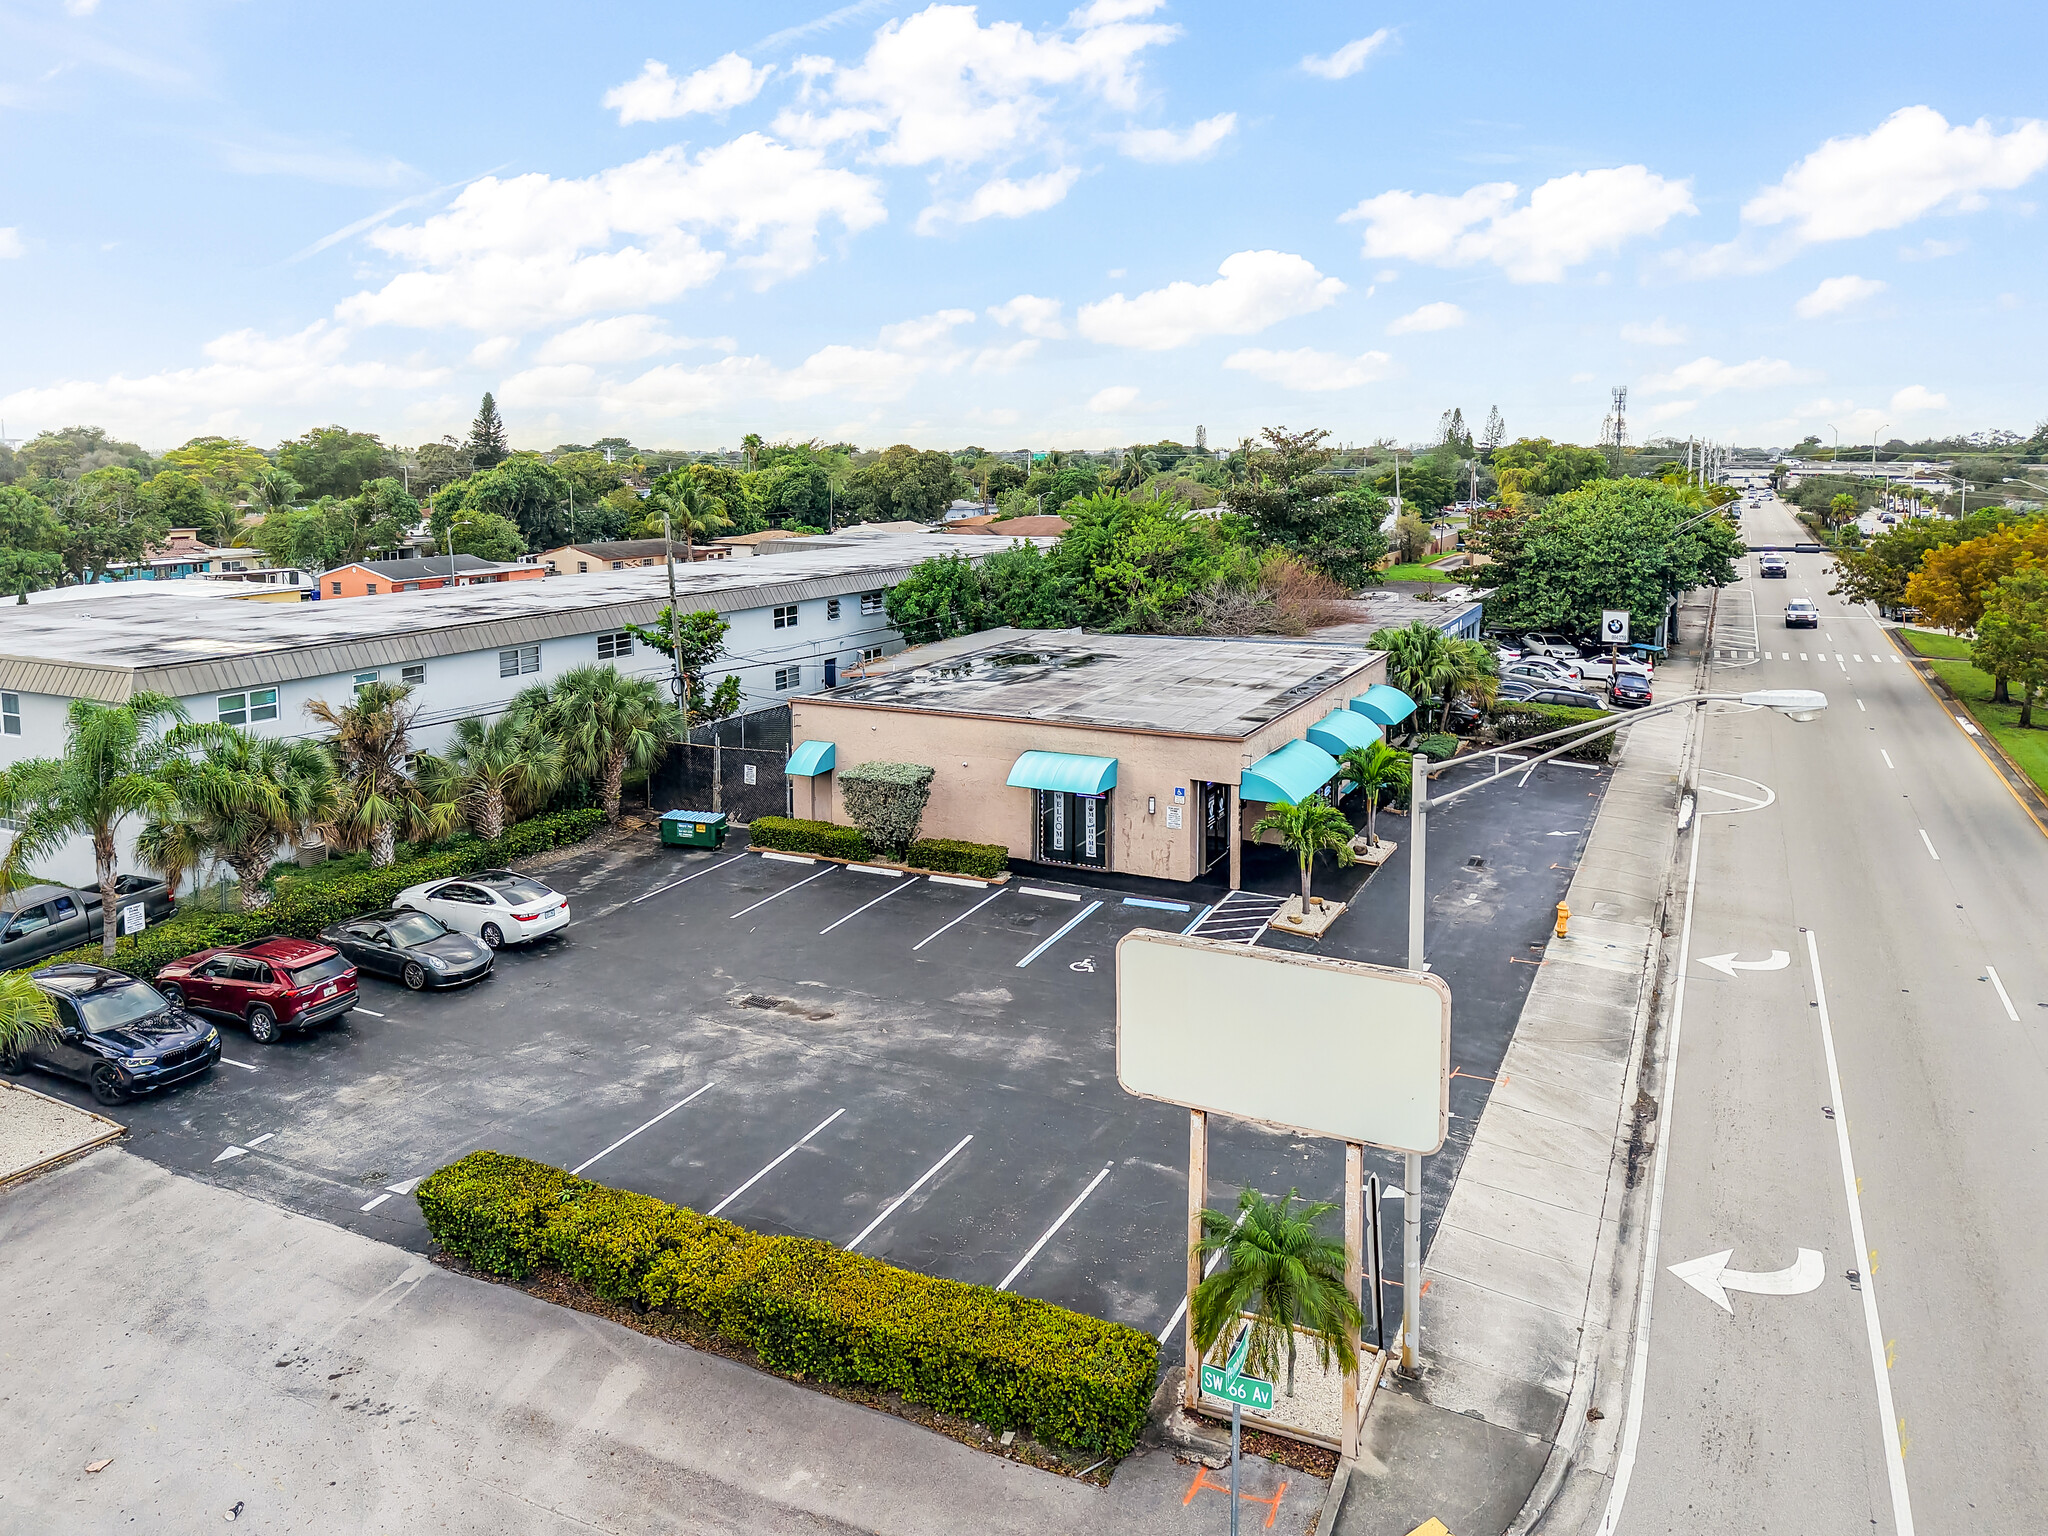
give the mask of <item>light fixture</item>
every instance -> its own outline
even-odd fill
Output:
[[[1156,814],[1157,806],[1156,797],[1148,796],[1147,811],[1147,815]]]
[[[1826,694],[1813,690],[1801,689],[1753,690],[1741,695],[1741,703],[1773,709],[1798,722],[1810,721],[1829,706]]]

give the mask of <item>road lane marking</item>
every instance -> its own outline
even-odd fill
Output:
[[[844,1113],[843,1107],[834,1111],[797,1142],[793,1144],[736,1189],[707,1214],[717,1216],[756,1183],[768,1174]]]
[[[912,877],[902,884],[894,886],[886,890],[880,895],[831,923],[819,931],[821,937],[839,926],[866,911],[873,906],[887,899],[916,882],[917,877]]]
[[[825,869],[816,874],[799,881],[730,915],[732,919],[744,915],[804,885],[835,872],[840,867],[836,865],[828,865]]]
[[[1018,1262],[998,1286],[998,1291],[1007,1291],[1020,1274],[1106,1178],[1113,1165],[1106,1163],[1094,1178]]]
[[[1803,662],[1809,659],[1808,653],[1799,653],[1799,659]]]
[[[218,1059],[223,1063],[246,1071],[255,1072],[261,1069],[253,1065],[223,1056]]]
[[[1919,834],[1931,858],[1938,862],[1940,856],[1935,850],[1927,831],[1923,828],[1919,830]]]
[[[743,859],[747,856],[743,853],[710,865],[691,874],[663,885],[633,899],[627,904],[635,904],[666,892],[708,873]]]
[[[941,1170],[975,1138],[972,1133],[964,1137],[943,1157],[922,1175],[907,1189],[880,1212],[859,1235],[846,1245],[846,1251],[853,1252],[902,1205]]]
[[[2010,1021],[2014,1023],[2019,1023],[2019,1017],[2009,996],[1994,968],[1987,964],[1986,972]]]
[[[913,952],[922,948],[957,924],[992,902],[1005,892],[999,889],[943,925],[913,946]]]
[[[685,1098],[643,1124],[570,1171],[572,1175],[581,1175],[586,1169],[674,1112],[688,1104],[715,1085],[711,1080]]]
[[[1864,702],[1859,697],[1856,701],[1860,712],[1867,712]]]
[[[1016,968],[1026,967],[1099,908],[1103,903],[1099,900],[1091,902],[1064,925],[1018,962]]]
[[[251,1149],[258,1146],[271,1139],[273,1139],[276,1133],[266,1133],[263,1135],[252,1139],[248,1144]]]
[[[1852,653],[1852,659],[1861,665],[1863,659],[1860,654]]]
[[[1886,1366],[1886,1346],[1875,1294],[1875,1264],[1864,1272],[1860,1289],[1884,1443],[1886,1447],[1888,1478],[1897,1536],[1913,1536],[1914,1525],[1905,1473],[1899,1427]],[[1815,935],[1810,929],[1806,935],[1832,1103],[1835,1108],[1834,1124],[1851,1229],[1852,1251],[1860,1256],[1869,1254],[1848,1130],[1849,1113],[1844,1099]]]
[[[1895,765],[1889,757],[1888,752],[1880,748],[1880,753],[1888,769],[1895,769]]]
[[[246,1156],[247,1149],[237,1145],[230,1145],[212,1161],[216,1164],[225,1161]]]

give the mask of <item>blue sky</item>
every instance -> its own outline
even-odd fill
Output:
[[[2043,13],[2023,6],[1722,7],[1709,24],[1676,8],[1241,6],[1096,0],[1078,10],[900,5],[286,6],[212,0],[0,0],[0,293],[7,315],[0,398],[7,436],[92,421],[160,450],[206,431],[274,441],[331,420],[410,444],[464,431],[483,389],[495,389],[518,447],[621,434],[647,446],[729,447],[745,432],[935,446],[1102,446],[1208,430],[1213,445],[1276,423],[1328,426],[1340,441],[1425,438],[1449,404],[1476,422],[1498,404],[1512,434],[1592,439],[1614,384],[1630,386],[1632,437],[1671,432],[1766,444],[2032,425],[2042,417],[2048,169]]]

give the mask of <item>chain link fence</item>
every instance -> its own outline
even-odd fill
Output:
[[[694,727],[687,743],[671,748],[654,774],[651,789],[655,809],[722,810],[737,825],[746,825],[760,815],[787,815],[789,801],[785,766],[791,747],[791,711],[787,705],[779,705]]]

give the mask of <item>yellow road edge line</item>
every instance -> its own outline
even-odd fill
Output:
[[[1961,721],[1949,710],[1927,675],[1916,663],[1924,658],[1898,640],[1898,630],[1888,629],[1884,632],[1896,649],[1902,652],[1913,673],[1923,684],[1940,709],[1984,760],[2001,786],[2006,788],[2022,811],[2044,837],[2048,837],[2048,825],[2044,825],[2014,785],[1998,767],[1975,736],[1962,729]],[[2016,774],[2030,778],[2000,748],[2000,755]],[[1959,699],[1956,706],[1966,714],[1971,712]],[[1986,739],[1991,739],[1987,730]]]

